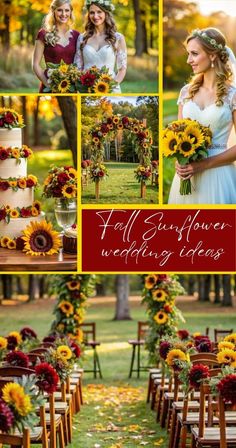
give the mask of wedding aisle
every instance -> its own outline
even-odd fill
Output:
[[[146,405],[146,392],[147,380],[136,381],[132,380],[131,385],[124,381],[112,381],[106,380],[102,383],[96,384],[89,382],[84,386],[84,405],[79,413],[76,417],[73,424],[74,429],[73,446],[80,448],[100,448],[104,447],[115,448],[129,448],[138,446],[157,447],[167,447],[166,435],[164,431],[159,428],[155,421],[155,415],[150,411],[150,407]]]

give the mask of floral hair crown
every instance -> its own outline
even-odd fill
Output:
[[[85,0],[85,8],[88,9],[92,5],[90,4],[95,4],[99,7],[100,6],[106,10],[112,12],[115,10],[115,6],[111,3],[111,0]]]
[[[206,43],[211,45],[215,50],[223,50],[224,48],[225,47],[221,44],[218,44],[215,39],[208,36],[206,32],[197,29],[193,31],[192,34],[193,37],[197,37],[201,39],[206,42]]]

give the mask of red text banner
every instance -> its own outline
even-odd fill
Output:
[[[223,209],[219,210],[172,210],[160,209],[156,210],[103,209],[99,210],[82,210],[82,272],[153,272],[157,271],[192,272],[230,272],[236,270],[236,261],[235,226],[236,211]]]

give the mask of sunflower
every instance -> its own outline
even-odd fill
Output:
[[[8,342],[6,338],[0,336],[0,350],[3,350],[7,348],[7,346]]]
[[[99,139],[98,137],[93,137],[92,141],[96,144],[98,144],[100,140]]]
[[[37,177],[31,174],[28,176],[28,179],[32,180],[34,183],[36,185],[38,181]]]
[[[64,345],[62,345],[57,348],[57,354],[58,354],[63,357],[63,358],[67,360],[71,359],[71,358],[73,354],[71,350],[68,346]]]
[[[152,292],[153,300],[158,301],[156,302],[161,302],[165,301],[168,296],[166,292],[162,289],[157,289]]]
[[[106,94],[109,93],[109,84],[105,83],[107,82],[102,81],[98,81],[94,84],[93,89],[94,93]]]
[[[156,275],[147,275],[149,276],[145,277],[145,288],[148,289],[152,289],[155,285],[158,279],[158,276]]]
[[[62,313],[66,314],[67,318],[68,317],[72,314],[74,313],[74,309],[73,305],[69,302],[65,300],[63,300],[58,306],[58,307],[62,312]]]
[[[7,244],[10,240],[10,238],[6,236],[5,236],[1,238],[1,247],[7,247]]]
[[[41,208],[41,204],[40,201],[35,200],[32,205],[32,207],[36,208],[40,213]]]
[[[14,240],[10,239],[8,242],[6,247],[9,249],[16,249],[16,242]]]
[[[66,284],[69,290],[73,291],[74,290],[79,290],[80,288],[80,281],[73,280],[66,283]]]
[[[136,125],[135,125],[132,130],[133,130],[134,133],[138,133],[139,131],[139,127]]]
[[[77,173],[76,169],[75,169],[71,167],[70,169],[69,167],[69,177],[73,179],[76,179],[77,177]]]
[[[197,147],[201,146],[204,141],[204,136],[200,130],[199,129],[199,128],[193,125],[190,125],[186,127],[185,131],[185,135],[189,136],[193,142],[193,144]]]
[[[76,197],[77,191],[76,185],[64,185],[62,189],[62,193],[64,197],[68,198],[72,198]]]
[[[220,351],[225,349],[229,349],[234,350],[235,346],[235,344],[229,341],[222,341],[218,343],[218,350]]]
[[[166,358],[166,361],[169,366],[172,367],[174,366],[176,361],[187,361],[187,357],[185,353],[182,350],[178,349],[173,349],[169,351]]]
[[[226,336],[225,335],[224,341],[228,341],[234,343],[236,346],[236,333],[231,333],[233,334],[230,334]]]
[[[225,364],[230,365],[234,362],[236,362],[236,353],[235,351],[231,349],[225,348],[217,354],[217,361],[221,364]]]
[[[48,175],[44,181],[44,184],[42,184],[46,186],[50,184],[53,178],[53,177],[54,176],[50,175],[49,176]]]
[[[123,128],[123,124],[121,123],[120,122],[117,126],[118,131],[119,130],[122,130]]]
[[[18,180],[18,186],[23,189],[24,189],[28,186],[27,185],[25,178],[22,178]]]
[[[113,118],[113,122],[114,124],[118,124],[119,122],[119,117],[115,116]]]
[[[12,157],[17,159],[20,158],[20,152],[18,148],[12,148],[12,149],[11,153]]]
[[[76,330],[75,336],[75,340],[76,338],[78,342],[82,342],[84,338],[84,337],[82,329],[78,328]]]
[[[190,136],[185,135],[185,132],[181,137],[178,144],[178,149],[180,153],[184,155],[184,157],[189,157],[194,154],[196,147],[196,145],[194,145],[193,140]]]
[[[148,144],[144,142],[142,145],[142,146],[144,149],[148,148]]]
[[[4,387],[2,391],[3,395],[3,400],[10,405],[14,407],[18,414],[24,417],[25,416],[32,410],[32,406],[30,396],[25,394],[24,389],[21,385],[13,383],[7,383]]]
[[[9,181],[10,186],[13,188],[15,188],[17,185],[17,181],[16,180],[13,180]]]
[[[59,68],[60,72],[66,74],[68,71],[69,66],[67,64],[63,64],[59,66]]]
[[[58,252],[58,251],[61,246],[61,240],[57,231],[53,230],[52,224],[47,222],[44,220],[40,222],[31,222],[29,226],[23,231],[24,236],[22,238],[25,242],[24,251],[29,255],[33,255],[37,256],[42,255],[51,255]]]
[[[36,217],[37,216],[38,216],[40,212],[39,211],[36,207],[32,206],[31,211],[32,216]]]
[[[162,141],[163,145],[163,153],[166,157],[174,155],[178,151],[178,147],[179,139],[174,132],[169,130],[169,131],[163,139]]]
[[[13,331],[9,333],[8,336],[12,336],[15,337],[18,345],[22,342],[22,338],[20,333],[15,331]]]
[[[157,324],[161,325],[166,323],[168,320],[168,314],[163,311],[159,311],[154,317],[154,321],[155,320]]]
[[[71,85],[69,80],[65,79],[61,81],[58,86],[58,92],[63,93],[68,92],[70,88]]]
[[[14,209],[13,209],[11,210],[10,211],[10,217],[13,218],[18,218],[19,217],[19,213],[18,210]]]
[[[104,81],[105,83],[109,83],[111,80],[112,79],[110,75],[109,74],[105,74],[105,73],[101,75],[100,80]]]
[[[150,136],[150,132],[147,128],[145,131],[145,136],[148,137]]]

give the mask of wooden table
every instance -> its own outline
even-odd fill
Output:
[[[0,248],[0,271],[14,272],[25,271],[30,272],[67,271],[77,271],[77,259],[76,255],[63,253],[49,256],[29,256],[18,250],[11,250],[3,248]]]

